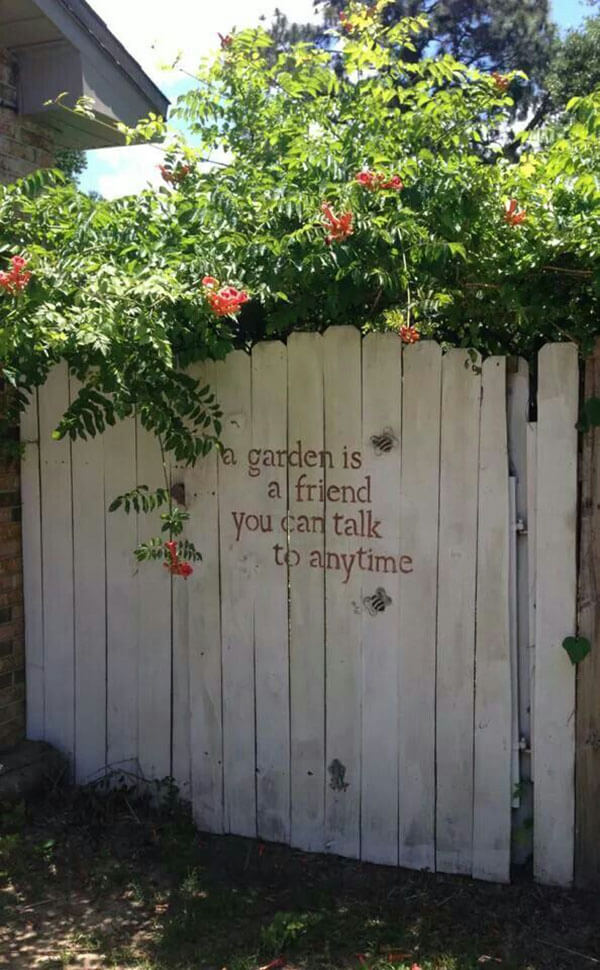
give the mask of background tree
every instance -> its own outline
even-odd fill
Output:
[[[62,172],[68,180],[77,184],[81,175],[87,168],[87,157],[85,151],[74,149],[63,149],[56,154],[55,161],[55,167]]]
[[[600,16],[594,16],[587,19],[579,29],[569,31],[564,38],[555,44],[551,59],[544,80],[544,86],[548,94],[552,111],[561,111],[572,97],[589,94],[600,86]]]
[[[535,81],[542,77],[547,65],[556,28],[551,20],[549,0],[394,0],[385,13],[385,22],[390,25],[406,17],[427,16],[430,25],[419,40],[414,56],[420,57],[433,49],[439,54],[449,53],[466,65],[479,67],[484,70],[523,70]],[[315,7],[322,11],[325,23],[329,26],[337,26],[339,15],[346,5],[346,0],[315,0]]]
[[[537,129],[549,118],[559,116],[572,96],[589,95],[600,83],[600,16],[589,17],[579,29],[570,31],[562,37],[556,24],[552,20],[549,0],[394,0],[383,14],[386,24],[391,25],[408,16],[427,15],[429,27],[417,40],[414,49],[403,52],[405,59],[417,61],[434,52],[439,54],[450,53],[464,64],[502,73],[519,69],[527,74],[529,81],[516,84],[510,92],[514,102],[513,114],[526,123],[529,130]],[[278,11],[272,27],[272,34],[277,45],[281,46],[300,40],[312,40],[327,47],[328,30],[339,27],[339,15],[346,8],[348,0],[314,0],[315,8],[323,14],[321,26],[291,24]],[[505,133],[509,143],[513,142],[514,133],[508,128]],[[600,0],[588,0],[590,7],[599,8]],[[361,0],[368,7],[371,0]]]
[[[269,29],[277,48],[288,46],[304,41],[322,41],[324,36],[323,26],[313,24],[301,24],[288,20],[290,19],[276,7]],[[267,18],[263,15],[260,19],[264,25]]]
[[[530,80],[527,84],[522,83],[512,92],[517,112],[523,116],[532,104],[537,105],[544,95],[544,80],[558,40],[557,28],[551,19],[549,0],[393,0],[383,15],[385,24],[390,27],[404,18],[425,15],[428,19],[428,27],[416,40],[414,48],[403,52],[404,59],[416,61],[433,53],[450,54],[468,66],[504,73],[513,70],[524,71]],[[327,31],[340,26],[339,14],[347,7],[348,0],[314,0],[315,7],[322,15],[322,26],[289,24],[277,11],[272,31],[275,41],[281,45],[298,39],[314,40],[327,46]],[[371,0],[361,0],[368,7]]]

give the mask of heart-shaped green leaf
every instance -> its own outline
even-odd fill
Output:
[[[568,654],[573,665],[580,663],[591,652],[591,643],[584,637],[568,637],[563,640],[562,646]]]

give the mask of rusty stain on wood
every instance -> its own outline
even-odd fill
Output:
[[[345,781],[346,772],[346,768],[338,759],[334,759],[329,766],[328,770],[330,775],[330,786],[333,791],[346,791],[349,787],[349,783]]]

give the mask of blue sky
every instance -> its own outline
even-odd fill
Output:
[[[588,15],[592,12],[590,7],[585,3],[578,0],[553,0],[552,5],[554,19],[564,28],[571,28],[575,27]]]
[[[225,33],[234,25],[240,27],[256,24],[261,14],[269,18],[276,5],[292,20],[305,21],[313,18],[312,0],[220,0],[216,3],[194,0],[169,0],[167,18],[163,0],[92,0],[94,8],[152,78],[172,101],[192,84],[178,73],[163,70],[160,66],[172,62],[179,52],[185,64],[192,70],[201,58],[218,45],[217,31]],[[162,157],[160,150],[151,145],[133,148],[104,149],[88,153],[88,169],[80,181],[83,191],[95,190],[110,198],[138,191],[148,184],[160,184],[158,167]],[[591,10],[583,0],[552,0],[553,15],[563,29],[576,27]]]

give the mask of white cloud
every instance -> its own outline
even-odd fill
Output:
[[[105,198],[110,199],[136,193],[150,185],[159,186],[162,181],[158,167],[162,160],[162,155],[155,147],[145,145],[126,148],[114,148],[102,149],[90,154],[95,156],[93,164],[97,171],[94,179],[95,185],[85,187],[94,187]]]
[[[219,46],[218,32],[225,34],[235,27],[239,28],[257,25],[261,15],[265,15],[269,24],[276,6],[293,22],[316,21],[312,0],[188,0],[111,0],[91,0],[92,6],[120,41],[166,94],[174,94],[173,88],[182,78],[182,74],[162,71],[159,65],[172,63],[178,54],[182,53],[182,63],[192,71],[203,56]],[[160,178],[157,167],[161,160],[160,153],[153,147],[103,149],[88,153],[88,171],[81,180],[83,190],[97,190],[107,199],[138,192],[149,184],[159,184]]]

